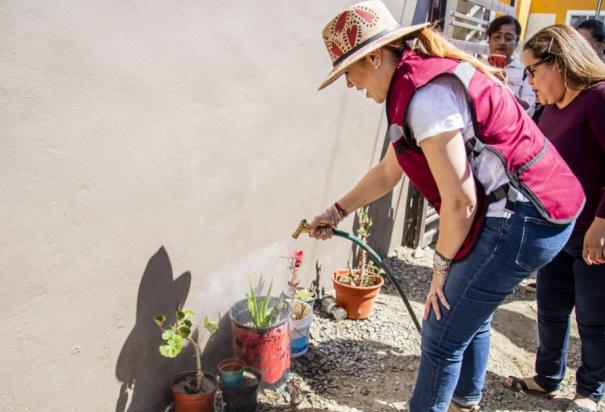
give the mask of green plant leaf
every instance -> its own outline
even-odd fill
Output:
[[[168,341],[169,340],[173,337],[175,333],[174,328],[169,328],[171,329],[165,329],[162,334],[162,338],[164,341]]]
[[[195,317],[195,312],[191,310],[185,310],[183,311],[185,315],[185,319],[189,319]]]
[[[192,327],[192,322],[189,320],[187,319],[183,321],[183,324],[190,328]]]
[[[183,346],[183,339],[178,335],[174,334],[172,337],[162,344],[159,348],[161,355],[169,358],[173,358],[177,356],[181,353]]]
[[[191,329],[189,327],[185,326],[181,326],[177,329],[177,333],[183,338],[187,338],[189,337],[191,333]]]
[[[252,284],[251,280],[249,278],[249,284],[250,290],[248,294],[246,295],[248,308],[253,322],[258,328],[258,325],[257,302],[256,298]]]
[[[297,289],[295,293],[295,298],[301,300],[305,301],[309,300],[313,298],[313,292],[305,288],[301,288],[303,289]]]
[[[179,322],[185,319],[186,317],[185,312],[183,311],[177,311],[176,314],[177,321],[179,321]]]
[[[204,317],[202,325],[209,333],[213,333],[217,331],[219,328],[218,324],[216,322],[209,320],[207,316],[205,317]]]
[[[154,321],[159,328],[161,329],[166,319],[166,318],[164,315],[160,314],[153,317]]]

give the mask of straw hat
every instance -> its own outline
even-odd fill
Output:
[[[398,23],[381,1],[373,0],[353,5],[333,18],[324,28],[322,34],[325,44],[333,64],[333,69],[319,87],[320,90],[332,83],[342,74],[347,67],[361,59],[369,53],[397,39],[427,26],[427,23],[404,27]]]

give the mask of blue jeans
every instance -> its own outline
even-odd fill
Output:
[[[536,360],[536,382],[545,389],[551,391],[557,390],[565,374],[567,347],[569,337],[570,317],[571,311],[575,307],[582,352],[582,364],[576,374],[576,392],[597,402],[605,395],[605,265],[586,265],[581,256],[585,231],[575,231],[563,249],[554,260],[539,271],[537,279],[538,325],[540,344]]]
[[[410,412],[446,411],[452,398],[459,403],[469,405],[479,403],[485,379],[490,341],[490,324],[494,311],[519,282],[554,258],[569,238],[574,225],[554,225],[541,218],[533,206],[528,203],[517,203],[511,219],[487,218],[481,235],[472,253],[464,260],[453,265],[444,288],[445,295],[452,308],[448,310],[441,306],[442,318],[438,321],[432,311],[428,320],[423,321],[420,366],[414,392],[409,404]]]

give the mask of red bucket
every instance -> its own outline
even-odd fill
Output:
[[[257,328],[252,324],[246,298],[236,303],[230,310],[231,325],[233,338],[233,348],[234,356],[243,360],[247,365],[260,371],[262,379],[261,386],[266,388],[279,386],[287,380],[290,367],[290,335],[289,326],[291,315],[291,306],[285,303],[277,316],[277,323],[265,328]],[[270,297],[269,307],[272,307],[280,302],[280,298]]]

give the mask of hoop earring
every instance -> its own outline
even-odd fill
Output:
[[[380,63],[380,59],[376,59],[375,63],[374,64],[374,69],[378,69],[380,65],[381,61]]]

